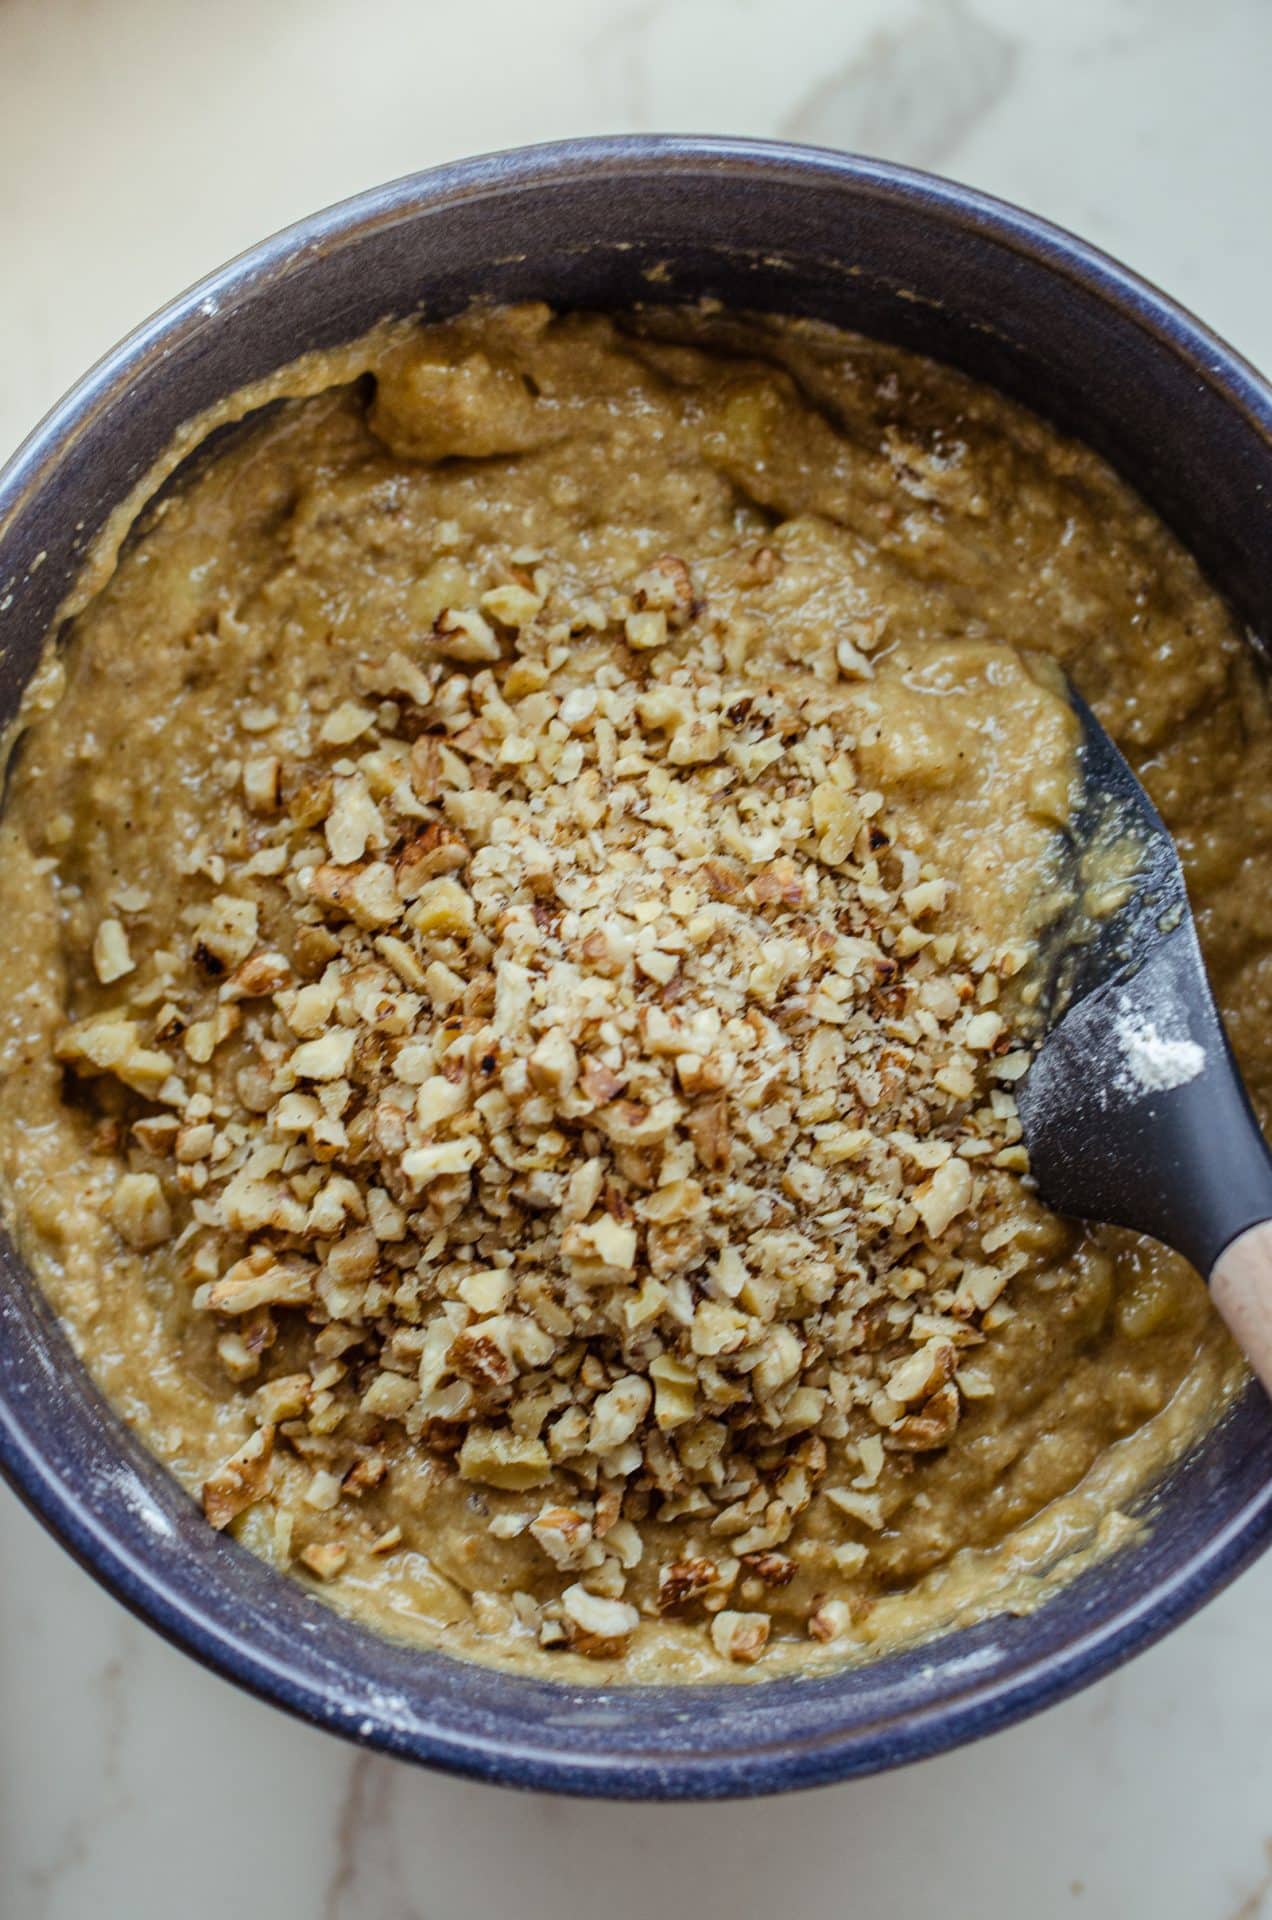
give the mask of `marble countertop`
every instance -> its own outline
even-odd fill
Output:
[[[360,187],[459,154],[573,133],[666,128],[778,135],[859,149],[947,172],[1057,217],[1169,287],[1262,365],[1272,367],[1272,256],[1265,211],[1271,152],[1272,5],[1243,0],[762,0],[477,0],[465,7],[409,0],[0,0],[0,448],[11,447],[83,367],[172,292],[267,231]],[[638,1809],[498,1793],[359,1754],[246,1698],[175,1653],[98,1591],[0,1488],[0,1915],[5,1920],[210,1920],[226,1911],[274,1920],[479,1920],[515,1909],[521,1920],[635,1920],[669,1909],[703,1919],[867,1919],[1272,1920],[1272,1561],[1265,1561],[1170,1640],[1065,1706],[977,1746],[878,1780],[752,1806]]]

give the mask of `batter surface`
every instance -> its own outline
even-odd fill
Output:
[[[771,1673],[853,1655],[1033,1596],[1060,1566],[1116,1537],[1121,1506],[1212,1420],[1241,1373],[1194,1274],[1156,1246],[1059,1222],[1030,1195],[1011,1090],[1023,1069],[1022,996],[1076,779],[1074,726],[1051,660],[1069,671],[1138,767],[1180,845],[1215,986],[1259,1110],[1269,1095],[1272,731],[1249,651],[1187,554],[1099,461],[991,392],[907,354],[825,330],[695,315],[617,322],[527,307],[378,335],[279,384],[294,393],[221,446],[144,516],[28,698],[0,834],[0,898],[16,940],[0,988],[0,1163],[10,1224],[101,1385],[220,1527],[384,1628],[475,1657],[609,1680]]]

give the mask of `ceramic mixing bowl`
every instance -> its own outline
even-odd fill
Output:
[[[479,296],[598,308],[711,296],[736,307],[815,316],[949,361],[1075,431],[1108,458],[1183,537],[1255,635],[1272,635],[1272,391],[1240,358],[1159,292],[1068,234],[961,186],[841,154],[730,140],[620,137],[525,150],[445,166],[355,198],[264,242],[168,305],[83,378],[0,473],[0,723],[12,717],[57,608],[101,524],[191,415],[306,350],[347,341],[387,315],[447,315]],[[860,1775],[954,1746],[1057,1700],[1156,1639],[1229,1581],[1272,1536],[1272,1411],[1253,1388],[1149,1497],[1151,1523],[1024,1618],[1001,1617],[827,1677],[676,1689],[574,1686],[518,1677],[393,1643],[356,1626],[213,1530],[96,1391],[11,1245],[0,1245],[0,1465],[21,1496],[84,1566],[139,1615],[213,1669],[314,1723],[395,1754],[488,1780],[591,1794],[654,1798],[758,1793]]]

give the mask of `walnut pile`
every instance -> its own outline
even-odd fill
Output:
[[[756,1661],[770,1633],[767,1607],[733,1609],[734,1583],[780,1591],[793,1564],[782,1551],[812,1501],[829,1502],[842,1522],[846,1571],[868,1556],[885,1450],[924,1452],[948,1443],[966,1399],[992,1390],[972,1361],[1018,1268],[1012,1198],[1025,1163],[1010,1085],[1026,1065],[996,1002],[1026,950],[970,951],[943,878],[903,845],[884,794],[862,787],[834,685],[779,689],[736,667],[682,560],[666,556],[605,600],[570,599],[535,553],[519,552],[477,606],[446,611],[414,660],[395,653],[318,712],[242,711],[241,797],[191,858],[207,897],[143,964],[134,961],[124,912],[98,927],[92,958],[108,1004],[64,1030],[58,1053],[80,1076],[111,1076],[130,1092],[124,1157],[107,1209],[121,1238],[141,1252],[175,1241],[227,1375],[250,1401],[256,1432],[205,1486],[208,1519],[223,1527],[268,1493],[284,1451],[311,1466],[308,1505],[339,1516],[413,1447],[490,1494],[486,1521],[498,1541],[525,1535],[543,1556],[556,1597],[516,1596],[518,1619],[541,1640],[607,1658],[628,1648],[642,1616],[625,1596],[650,1521],[688,1523],[715,1548],[659,1568],[656,1609],[694,1615],[725,1658]],[[299,1556],[321,1578],[339,1576],[347,1550],[334,1535]],[[845,1609],[823,1596],[808,1631],[833,1638]],[[868,656],[847,646],[843,676],[870,675]]]

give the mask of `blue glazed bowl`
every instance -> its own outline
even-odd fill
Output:
[[[447,314],[477,295],[597,307],[714,296],[731,305],[820,317],[926,352],[993,383],[1082,436],[1113,462],[1185,539],[1256,635],[1272,635],[1272,390],[1232,351],[1157,291],[1068,234],[963,187],[855,157],[775,145],[691,138],[618,138],[517,151],[437,169],[365,194],[264,242],[175,301],[88,373],[0,473],[0,724],[12,717],[58,604],[102,522],[192,414],[306,350],[348,340],[387,314]],[[1272,1537],[1272,1410],[1253,1389],[1151,1495],[1153,1522],[1113,1557],[1083,1573],[1028,1618],[1000,1618],[834,1676],[715,1687],[586,1690],[499,1673],[394,1644],[360,1629],[211,1529],[98,1394],[10,1244],[0,1243],[0,1466],[22,1497],[81,1563],[134,1611],[210,1667],[313,1723],[398,1755],[493,1782],[650,1800],[754,1794],[872,1773],[982,1735],[1061,1698],[1159,1637],[1229,1581]]]

